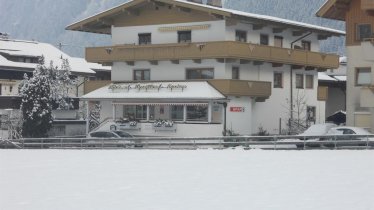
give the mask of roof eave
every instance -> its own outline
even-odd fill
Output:
[[[345,15],[343,15],[344,13],[333,12],[334,9],[336,12],[336,7],[335,7],[338,2],[338,0],[327,0],[316,13],[317,18],[318,17],[335,20],[341,21],[345,21]]]

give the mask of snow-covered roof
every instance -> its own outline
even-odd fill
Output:
[[[94,71],[111,71],[111,66],[104,66],[100,64],[96,63],[87,62],[84,58],[72,57],[71,56],[70,63],[76,65],[76,66],[87,67]]]
[[[339,62],[342,64],[347,64],[347,57],[346,56],[342,56],[339,58]]]
[[[338,81],[332,77],[328,75],[324,72],[318,72],[318,80],[329,81]]]
[[[335,76],[333,77],[339,81],[347,81],[347,76]]]
[[[7,39],[0,39],[0,53],[12,56],[33,57],[39,57],[44,56],[45,60],[45,64],[48,65],[52,61],[55,66],[61,66],[62,62],[62,58],[64,59],[68,59],[71,69],[72,73],[83,74],[94,74],[95,72],[89,68],[89,66],[87,63],[77,62],[71,57],[50,44],[32,41],[17,40]],[[0,55],[0,66],[4,67],[15,68],[21,68],[34,69],[38,65],[34,63],[29,63],[15,62],[8,60],[3,56]]]
[[[147,101],[154,100],[158,100],[158,99],[171,101],[186,100],[205,100],[203,101],[223,99],[227,98],[205,81],[193,81],[189,82],[160,82],[138,83],[120,83],[112,84],[108,86],[98,89],[85,95],[80,98],[86,100],[115,100],[126,99],[126,101],[131,102],[129,99],[136,100],[136,101],[143,100]]]
[[[172,4],[178,4],[178,6],[183,6],[199,10],[199,9],[203,9],[222,14],[228,16],[238,16],[243,18],[258,20],[264,22],[264,21],[276,24],[282,24],[291,27],[308,29],[309,30],[313,30],[338,36],[345,35],[344,31],[329,28],[310,24],[296,21],[289,20],[271,16],[257,14],[246,12],[230,9],[217,7],[204,4],[196,3],[183,0],[163,0],[162,3],[168,2]],[[66,27],[66,29],[71,30],[79,30],[83,31],[98,32],[94,30],[89,30],[87,27],[87,23],[93,22],[97,22],[98,19],[111,15],[115,15],[129,7],[133,6],[144,1],[138,0],[130,0],[130,1],[102,12],[96,14],[87,18],[74,23]],[[86,28],[85,30],[81,29],[84,24]],[[104,33],[101,28],[100,33]]]

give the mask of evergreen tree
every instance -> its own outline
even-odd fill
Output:
[[[51,69],[46,68],[44,65],[44,58],[40,58],[39,64],[33,72],[33,76],[29,79],[26,75],[20,87],[20,95],[22,99],[21,108],[23,120],[22,129],[22,133],[24,137],[33,137],[31,138],[45,137],[49,129],[51,128],[53,119],[52,115],[51,78]]]
[[[33,76],[29,79],[26,74],[20,86],[20,95],[22,99],[21,107],[23,120],[22,127],[22,133],[24,137],[45,137],[53,122],[52,111],[54,105],[57,109],[66,110],[72,107],[71,101],[69,97],[69,91],[75,84],[75,80],[71,79],[70,67],[67,59],[62,59],[62,64],[60,69],[54,66],[52,61],[48,69],[44,64],[44,58],[40,57],[39,64],[33,72]]]

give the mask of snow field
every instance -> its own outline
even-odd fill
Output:
[[[236,150],[161,151],[155,150],[82,151],[60,150],[0,150],[0,210],[19,210],[23,209],[34,210],[63,210],[67,209],[92,210],[112,209],[149,210],[153,209],[168,210],[225,210],[229,209],[236,210],[246,209],[287,210],[313,209],[324,210],[374,210],[374,160],[374,151],[282,151]]]

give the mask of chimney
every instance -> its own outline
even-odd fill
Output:
[[[207,5],[213,6],[216,7],[222,8],[222,0],[207,0]]]
[[[186,0],[190,2],[202,4],[203,3],[202,0]]]

